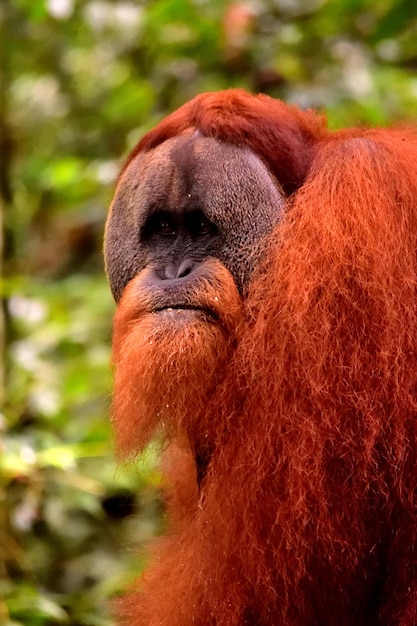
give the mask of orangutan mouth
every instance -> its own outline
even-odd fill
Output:
[[[212,321],[218,321],[218,316],[216,312],[211,309],[194,305],[186,304],[185,303],[159,307],[153,310],[154,314],[158,314],[162,313],[172,315],[179,315],[190,312],[203,315]]]

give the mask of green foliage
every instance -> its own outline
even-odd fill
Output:
[[[0,463],[0,497],[3,507],[0,529],[0,564],[10,580],[0,583],[1,594],[16,624],[109,624],[107,599],[130,579],[129,571],[138,573],[143,560],[121,549],[126,542],[136,545],[158,530],[159,519],[158,474],[155,468],[156,451],[150,449],[137,467],[117,469],[114,464],[107,418],[109,411],[110,369],[109,365],[110,321],[114,307],[103,276],[75,274],[58,281],[21,280],[12,285],[9,303],[15,337],[10,346],[9,400],[6,405],[2,426],[5,435]],[[132,512],[141,517],[127,519]]]
[[[213,0],[123,0],[3,0],[0,10],[0,201],[5,233],[0,289],[7,306],[7,393],[0,419],[0,624],[46,626],[57,624],[104,626],[112,623],[109,601],[141,571],[144,560],[143,544],[160,530],[163,521],[156,448],[150,448],[137,465],[118,468],[114,464],[109,421],[111,386],[110,349],[111,320],[114,308],[104,276],[101,249],[105,215],[120,160],[144,132],[170,111],[201,91],[238,86],[283,98],[305,107],[326,109],[332,127],[360,124],[381,125],[416,115],[417,81],[417,5],[411,0],[261,0],[257,2]]]

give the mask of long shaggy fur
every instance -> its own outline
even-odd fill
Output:
[[[155,313],[166,297],[149,280],[150,271],[146,269],[130,282],[124,292],[114,320],[113,347],[113,360],[115,368],[113,419],[117,434],[117,446],[121,455],[134,455],[145,446],[158,427],[162,426],[164,436],[189,441],[191,446],[204,438],[207,446],[212,427],[204,409],[207,398],[217,383],[225,365],[230,358],[237,327],[242,317],[241,299],[232,278],[221,263],[211,260],[205,264],[205,273],[180,297],[182,304],[192,303],[194,308],[188,311],[173,309]],[[175,299],[177,295],[170,297],[171,307]]]
[[[412,129],[324,132],[321,117],[282,112],[283,128],[290,114],[293,123],[315,128],[308,160],[294,165],[293,181],[305,180],[289,201],[284,217],[267,242],[267,253],[242,305],[233,297],[235,311],[244,306],[244,324],[239,312],[230,341],[201,340],[198,327],[191,343],[183,339],[184,361],[169,379],[168,404],[177,406],[170,438],[178,438],[180,424],[191,445],[205,436],[210,440],[210,462],[199,492],[189,486],[196,480],[190,463],[171,462],[167,471],[173,487],[171,530],[155,547],[152,563],[137,586],[121,603],[122,624],[137,626],[416,626],[417,614],[417,134]],[[147,390],[139,380],[148,378],[137,361],[137,346],[149,343],[147,332],[129,300],[133,281],[119,307],[115,338],[117,428],[121,448],[130,453],[142,445],[162,420],[156,402],[138,418],[137,403],[161,400],[156,389]],[[210,98],[208,108],[188,116],[178,113],[142,144],[142,150],[185,128],[197,118],[217,121]],[[156,359],[158,369],[165,367],[171,336],[141,360]],[[271,115],[261,99],[262,128],[281,124],[280,108]],[[221,345],[217,364],[214,345]],[[273,149],[280,154],[280,142]]]

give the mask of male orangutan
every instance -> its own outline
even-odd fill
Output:
[[[150,565],[136,587],[120,602],[120,624],[138,626],[417,626],[417,130],[411,128],[328,131],[322,116],[268,98],[233,90],[200,95],[164,120],[136,146],[121,173],[107,225],[105,252],[109,279],[117,305],[114,328],[115,391],[113,417],[119,454],[130,457],[139,453],[156,432],[165,442],[165,468],[169,530],[155,545]]]

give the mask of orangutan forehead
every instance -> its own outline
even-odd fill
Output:
[[[184,210],[204,209],[215,221],[232,219],[246,209],[251,210],[256,209],[256,220],[260,222],[265,211],[270,215],[272,205],[278,210],[283,204],[283,194],[279,186],[267,167],[257,156],[248,149],[223,143],[212,138],[203,137],[196,132],[167,140],[147,153],[139,153],[129,165],[121,180],[126,191],[126,184],[138,201],[132,203],[136,211],[146,213],[155,209]]]

